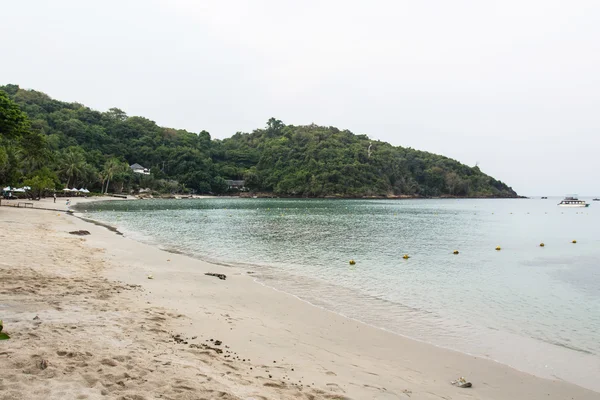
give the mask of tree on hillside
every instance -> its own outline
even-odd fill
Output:
[[[21,142],[21,147],[19,153],[20,158],[25,174],[29,174],[48,165],[52,158],[52,153],[49,148],[47,142],[47,137],[44,135],[33,133],[27,134]]]
[[[117,121],[124,121],[128,118],[127,117],[126,113],[118,108],[113,107],[108,110],[105,114],[110,118]]]
[[[16,151],[14,147],[3,145],[0,144],[0,183],[13,185],[17,182],[18,178],[18,173],[16,156]]]
[[[33,199],[34,198],[38,199],[42,197],[46,191],[52,191],[55,189],[58,179],[55,173],[51,171],[46,167],[39,170],[31,177],[23,182],[23,185],[28,187]]]
[[[118,159],[113,157],[111,158],[105,163],[104,168],[102,173],[103,177],[107,180],[106,188],[104,193],[108,193],[110,182],[116,175],[125,172],[127,165],[122,162]]]
[[[21,111],[19,107],[15,102],[11,100],[5,92],[0,90],[0,139],[10,140],[11,139],[17,139],[23,135],[29,128],[29,125],[27,115]]]
[[[14,184],[20,180],[22,175],[33,171],[39,168],[48,161],[48,153],[45,138],[32,130],[27,116],[20,108],[4,91],[0,90],[0,182]]]
[[[85,163],[85,159],[82,153],[74,148],[70,148],[65,151],[60,155],[58,172],[67,178],[66,187],[69,187],[71,183],[74,183],[75,178],[81,175],[84,169]]]
[[[282,129],[286,126],[285,125],[282,121],[277,119],[273,117],[271,117],[267,122],[267,128],[266,130],[269,136],[274,136],[281,133]]]
[[[462,182],[462,181],[456,172],[450,172],[446,174],[445,179],[445,183],[447,188],[450,195],[455,195],[460,186]]]

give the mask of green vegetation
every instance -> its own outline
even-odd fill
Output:
[[[250,134],[237,134],[220,142],[213,153],[213,158],[224,171],[246,180],[246,186],[252,189],[272,192],[283,195],[302,196],[341,196],[345,197],[411,195],[430,196],[462,196],[513,197],[517,194],[503,183],[483,174],[477,166],[472,168],[445,157],[408,148],[396,147],[384,142],[370,140],[366,135],[356,135],[349,131],[313,125],[305,126],[285,126],[280,120],[270,119],[266,129],[257,130]]]
[[[45,188],[84,187],[96,192],[126,192],[146,188],[161,192],[227,193],[227,180],[244,180],[250,191],[271,192],[277,195],[317,197],[328,196],[351,197],[376,196],[450,196],[515,197],[516,193],[508,186],[482,173],[478,167],[470,167],[445,157],[408,148],[398,147],[333,127],[285,125],[282,121],[271,118],[264,129],[258,129],[250,133],[237,133],[226,140],[213,140],[205,130],[198,133],[160,127],[144,117],[130,117],[116,107],[101,113],[77,103],[59,102],[40,92],[20,89],[17,85],[0,86],[0,183],[15,185],[26,184],[40,196]],[[129,167],[134,162],[151,169],[149,175],[133,173]]]
[[[6,340],[10,338],[10,336],[3,332],[2,333],[3,327],[3,322],[4,321],[0,320],[0,340]]]

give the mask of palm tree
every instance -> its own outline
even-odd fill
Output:
[[[22,148],[17,150],[17,155],[18,155],[25,174],[28,174],[41,168],[48,165],[52,158],[52,153],[47,149],[45,140],[39,140],[40,134],[26,141],[28,144]]]
[[[97,177],[101,182],[101,193],[104,193],[104,184],[106,181],[106,177],[104,171],[100,171],[102,172],[99,172]]]
[[[69,187],[72,179],[73,179],[82,173],[84,167],[85,161],[83,156],[81,153],[73,151],[68,151],[62,154],[62,158],[60,164],[59,172],[64,175],[68,177],[67,184],[66,186]]]
[[[103,177],[107,180],[106,189],[104,193],[107,194],[110,182],[110,181],[115,175],[123,170],[123,165],[118,159],[113,157],[106,162],[102,173]]]

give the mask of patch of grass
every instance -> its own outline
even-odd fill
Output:
[[[3,328],[3,323],[1,319],[0,321],[0,340],[6,340],[10,338],[11,337],[7,334],[2,332]]]

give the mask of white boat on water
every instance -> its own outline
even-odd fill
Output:
[[[584,200],[579,200],[576,195],[572,196],[568,196],[563,199],[558,205],[562,207],[589,207],[589,203],[588,205]]]

